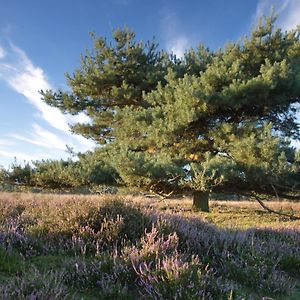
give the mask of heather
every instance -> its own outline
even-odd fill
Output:
[[[211,213],[192,211],[189,199],[168,200],[164,202],[139,196],[101,196],[49,195],[10,193],[0,193],[0,299],[261,299],[268,296],[274,299],[298,299],[300,294],[300,240],[299,221],[292,221],[280,216],[272,215],[261,210],[251,201],[234,202],[218,201],[213,202]],[[299,205],[288,202],[271,204],[285,211],[299,213]],[[247,214],[251,215],[253,224],[248,222]]]

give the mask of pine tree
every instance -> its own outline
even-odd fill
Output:
[[[180,59],[157,50],[157,46],[152,43],[143,44],[135,42],[133,33],[127,29],[114,32],[115,45],[107,44],[106,39],[95,39],[94,49],[83,57],[81,67],[71,76],[67,76],[72,93],[46,91],[42,94],[47,103],[69,113],[85,112],[91,119],[90,124],[78,124],[73,127],[74,132],[80,133],[101,143],[106,143],[114,166],[124,183],[168,194],[172,192],[194,192],[194,205],[203,210],[208,211],[209,192],[238,193],[245,194],[258,193],[291,197],[290,188],[299,185],[299,153],[289,145],[288,139],[299,139],[300,133],[296,117],[297,105],[300,101],[300,29],[284,32],[274,27],[275,18],[271,17],[257,23],[250,36],[240,42],[227,44],[223,49],[213,52],[202,46],[186,52],[184,58]]]

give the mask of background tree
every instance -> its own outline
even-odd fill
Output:
[[[78,157],[76,161],[70,159],[66,160],[44,160],[21,164],[22,163],[14,162],[8,169],[2,168],[0,170],[0,184],[4,184],[4,186],[22,186],[55,190],[61,190],[91,187],[96,187],[99,185],[118,185],[118,175],[116,172],[107,161],[103,160],[103,154],[104,150],[99,149],[93,152],[87,152],[83,154],[78,154]]]
[[[83,57],[81,67],[71,76],[67,76],[72,93],[46,91],[42,94],[47,103],[69,113],[85,112],[91,119],[90,124],[77,124],[72,129],[101,143],[106,143],[113,166],[125,184],[138,186],[167,194],[173,192],[194,192],[194,205],[203,210],[208,210],[208,196],[211,191],[240,193],[248,195],[255,192],[292,198],[289,187],[299,186],[299,153],[289,146],[287,139],[294,138],[299,139],[300,133],[296,118],[297,105],[300,95],[300,50],[299,29],[285,32],[274,28],[275,18],[270,17],[256,26],[249,37],[240,42],[227,44],[223,49],[213,52],[200,45],[197,50],[189,50],[181,60],[158,50],[154,43],[145,44],[134,42],[134,34],[127,29],[114,32],[114,44],[108,44],[105,39],[95,39],[94,49]]]
[[[30,164],[25,162],[23,164],[19,163],[15,160],[8,169],[3,168],[5,167],[0,167],[0,184],[7,184],[22,185],[31,185],[32,168]]]

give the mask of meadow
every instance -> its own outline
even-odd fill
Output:
[[[192,211],[191,199],[186,198],[161,201],[157,199],[140,196],[129,196],[107,195],[95,196],[38,194],[26,193],[4,193],[0,194],[0,299],[228,299],[300,299],[300,221],[294,221],[286,217],[272,214],[265,211],[255,202],[247,201],[211,201],[211,213]],[[291,214],[300,215],[300,203],[286,202],[268,202],[269,207]]]

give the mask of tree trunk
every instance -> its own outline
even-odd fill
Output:
[[[193,207],[198,210],[201,211],[205,212],[209,212],[209,192],[194,191],[193,196]]]

